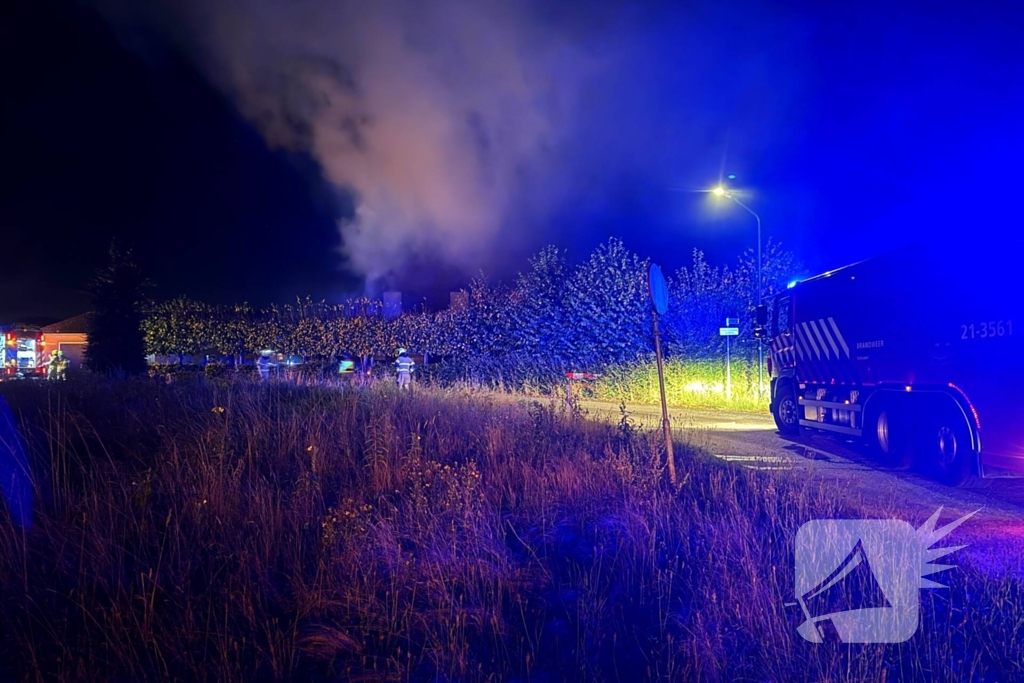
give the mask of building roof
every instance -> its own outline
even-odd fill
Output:
[[[43,334],[88,334],[91,320],[91,313],[85,313],[42,327]]]

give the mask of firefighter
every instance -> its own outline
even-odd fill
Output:
[[[59,348],[52,353],[48,371],[48,379],[61,380],[66,379],[66,371],[68,364],[68,359]]]
[[[46,372],[45,376],[48,381],[54,379],[56,366],[55,361],[56,355],[56,351],[51,351],[40,359],[40,365],[46,367]]]
[[[406,349],[400,348],[398,357],[395,362],[397,373],[397,382],[399,389],[411,389],[411,376],[415,363],[412,358],[408,355]]]
[[[59,358],[58,373],[58,380],[66,380],[66,372],[70,364],[70,360],[59,348],[57,352]]]
[[[255,364],[262,381],[269,381],[270,369],[272,364],[269,355],[263,354],[261,353],[257,359]]]

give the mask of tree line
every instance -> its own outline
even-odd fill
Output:
[[[646,273],[650,262],[627,249],[621,241],[610,238],[578,265],[571,265],[564,250],[549,246],[530,258],[528,268],[509,284],[493,283],[483,276],[473,279],[468,288],[468,303],[463,309],[404,314],[392,320],[384,318],[381,302],[365,299],[333,304],[305,299],[290,305],[255,308],[247,305],[217,306],[182,298],[147,306],[142,321],[147,353],[180,358],[209,352],[236,357],[269,349],[302,357],[307,362],[334,363],[343,353],[359,357],[390,355],[400,346],[444,360],[452,376],[506,385],[553,380],[570,370],[594,371],[645,361],[654,353]],[[720,353],[723,342],[717,333],[727,315],[741,318],[737,352],[753,350],[751,323],[757,296],[755,259],[751,250],[741,254],[731,266],[712,266],[701,251],[694,249],[691,264],[669,275],[670,308],[661,321],[667,354],[701,359]],[[773,241],[764,249],[763,290],[766,297],[780,290],[801,268],[792,254]]]

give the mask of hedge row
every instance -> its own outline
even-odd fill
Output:
[[[471,283],[464,309],[405,314],[391,320],[385,319],[380,303],[365,299],[336,304],[307,300],[291,305],[256,309],[247,305],[214,306],[182,298],[151,306],[143,322],[148,352],[160,356],[186,356],[208,352],[236,356],[272,349],[322,363],[332,363],[344,353],[355,356],[390,355],[400,346],[444,360],[444,379],[476,381],[510,388],[533,384],[549,386],[569,370],[598,371],[644,365],[654,351],[647,283],[648,261],[629,251],[620,241],[612,239],[598,247],[587,260],[573,267],[563,251],[549,246],[530,259],[528,268],[510,285],[494,284],[481,277]],[[740,315],[741,332],[733,352],[748,360],[753,350],[749,322],[756,297],[755,267],[750,252],[743,253],[733,267],[712,267],[700,251],[694,251],[692,264],[669,276],[670,308],[661,321],[667,356],[679,358],[711,358],[720,355],[722,339],[717,335],[726,315]],[[765,251],[763,286],[766,296],[780,289],[798,269],[792,255],[770,242]]]

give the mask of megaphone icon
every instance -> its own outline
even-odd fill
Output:
[[[936,560],[964,546],[935,547],[936,543],[974,514],[969,513],[936,530],[941,507],[918,530],[903,520],[887,519],[853,520],[811,520],[800,526],[795,541],[794,594],[806,620],[796,629],[804,639],[817,643],[830,639],[850,643],[901,643],[912,637],[919,627],[920,589],[943,586],[925,577],[950,569],[952,565],[934,564]]]

